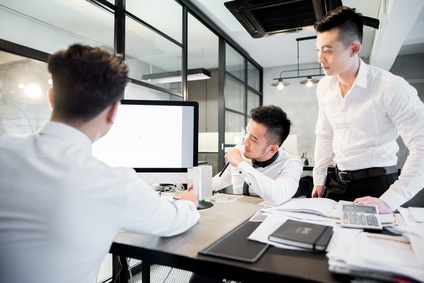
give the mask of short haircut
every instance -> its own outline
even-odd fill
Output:
[[[50,56],[48,62],[48,70],[52,75],[54,98],[54,111],[63,119],[70,122],[86,122],[91,120],[112,104],[123,99],[125,87],[128,81],[128,67],[123,61],[121,55],[113,54],[99,47],[93,47],[76,44],[66,49],[58,51]]]
[[[265,106],[261,106],[254,108],[250,111],[250,118],[254,121],[258,123],[262,124],[267,127],[266,135],[268,140],[268,144],[276,144],[280,146],[286,139],[290,132],[291,127],[292,123],[288,118],[286,113],[279,107],[274,105],[269,105]]]
[[[363,26],[364,24],[362,16],[360,13],[356,13],[354,9],[344,6],[339,6],[339,7],[329,12],[321,19],[315,22],[314,29],[319,33],[328,31],[334,29],[339,29],[339,36],[338,40],[343,43],[347,47],[352,43],[356,41],[360,42],[362,45],[363,31]]]

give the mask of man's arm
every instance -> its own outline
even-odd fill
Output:
[[[328,167],[332,159],[333,155],[333,130],[331,125],[323,109],[324,109],[320,102],[319,95],[320,87],[317,90],[317,95],[319,103],[319,109],[316,127],[316,137],[314,153],[314,159],[315,163],[313,171],[313,176],[314,186],[311,197],[322,197],[324,190],[324,185],[326,180]]]
[[[406,147],[408,148],[409,153],[398,180],[379,198],[393,210],[397,209],[401,205],[410,199],[424,187],[424,130],[424,105],[418,96],[416,90],[402,79],[398,78],[393,80],[388,97],[387,102],[384,106],[390,119],[391,119],[398,130]]]
[[[303,169],[303,165],[299,158],[294,156],[284,162],[284,168],[278,168],[279,172],[278,176],[274,179],[259,171],[246,162],[241,162],[238,167],[242,173],[243,177],[248,184],[250,183],[250,188],[268,203],[274,205],[279,205],[287,201],[293,197],[299,186],[299,180]]]

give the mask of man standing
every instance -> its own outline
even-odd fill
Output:
[[[328,166],[333,157],[337,165],[335,173],[330,175],[324,196],[337,200],[350,200],[360,204],[377,204],[380,213],[390,213],[411,198],[424,187],[424,106],[417,95],[417,91],[403,79],[379,68],[367,65],[359,58],[363,32],[362,16],[349,7],[341,6],[330,12],[322,19],[316,22],[318,59],[326,76],[320,82],[317,88],[317,95],[319,106],[319,113],[316,128],[315,164],[313,173],[314,181],[313,197],[319,197],[323,195]],[[397,160],[396,154],[399,148],[396,142],[399,133],[410,152],[399,179],[396,166]]]
[[[129,168],[112,168],[92,157],[91,150],[92,143],[107,133],[114,121],[117,108],[124,94],[124,89],[128,81],[128,68],[121,58],[102,49],[79,45],[73,45],[50,56],[47,67],[52,75],[53,87],[48,93],[53,109],[51,119],[39,133],[22,138],[7,136],[0,137],[0,282],[20,283],[27,282],[83,282],[94,283],[100,266],[118,232],[124,230],[161,236],[169,236],[181,233],[195,225],[199,218],[197,196],[187,191],[178,196],[183,200],[172,202],[161,198]]]
[[[230,166],[221,175],[219,174],[213,177],[213,190],[220,190],[232,184],[234,194],[258,195],[271,205],[279,205],[287,201],[293,197],[296,192],[299,185],[300,176],[303,170],[303,165],[299,158],[288,153],[280,147],[290,133],[291,123],[286,114],[279,106],[268,105],[270,106],[262,106],[252,109],[250,113],[250,120],[246,128],[246,133],[243,145],[237,146],[228,152],[225,157]]]

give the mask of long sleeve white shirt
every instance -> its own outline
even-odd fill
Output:
[[[333,157],[335,162],[340,170],[355,170],[373,167],[393,166],[397,164],[397,158],[396,154],[399,148],[396,139],[400,135],[409,151],[409,155],[402,169],[400,178],[380,198],[394,210],[408,200],[424,187],[424,105],[420,100],[415,89],[402,78],[384,70],[365,64],[361,59],[360,67],[357,77],[349,92],[343,98],[335,76],[329,76],[322,78],[317,87],[317,95],[319,106],[319,112],[316,130],[315,163],[313,174],[315,185],[324,185],[328,166]]]
[[[195,224],[200,217],[194,204],[188,201],[168,201],[160,197],[129,168],[112,168],[91,156],[91,142],[88,137],[76,129],[60,123],[50,122],[39,133],[24,138],[8,137],[0,137],[0,282],[16,283],[31,282],[47,283],[51,282],[94,283],[101,264],[118,232],[122,229],[134,232],[164,236],[169,236],[184,232]]]
[[[249,185],[249,194],[259,196],[272,205],[278,205],[283,203],[292,198],[298,189],[300,176],[303,170],[303,165],[299,158],[288,153],[280,148],[277,160],[265,167],[253,168],[251,160],[242,155],[243,159],[236,168],[230,165],[221,176],[217,175],[213,177],[213,190],[220,190],[228,186],[232,185],[233,193],[238,194],[242,194],[244,181]],[[243,148],[240,144],[237,148]]]

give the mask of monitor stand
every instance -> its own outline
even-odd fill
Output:
[[[200,202],[199,200],[199,205],[197,209],[199,210],[203,210],[212,208],[213,207],[213,203],[201,200]]]

